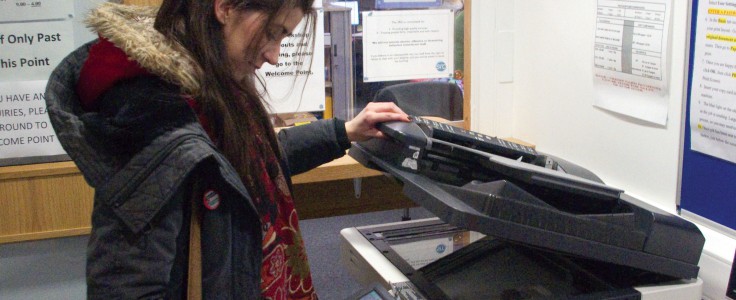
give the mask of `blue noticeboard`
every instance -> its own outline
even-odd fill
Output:
[[[690,115],[694,59],[696,50],[696,38],[703,38],[695,35],[698,22],[698,0],[693,0],[691,16],[689,65],[688,86],[684,138],[681,177],[681,187],[679,208],[734,230],[736,230],[736,164],[731,162],[691,150],[691,138]],[[704,15],[708,12],[700,12]]]

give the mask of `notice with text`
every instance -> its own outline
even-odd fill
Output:
[[[293,33],[281,41],[281,50],[276,66],[265,63],[258,72],[265,85],[265,97],[273,113],[310,112],[325,110],[325,75],[323,10],[319,9],[316,19],[316,27],[314,31],[306,27],[306,18],[296,27]]]
[[[44,96],[47,79],[53,70],[74,47],[74,34],[73,23],[74,1],[38,0],[18,0],[10,1],[0,0],[0,165],[13,164],[8,162],[26,158],[61,155],[65,154],[49,122]]]
[[[596,91],[595,106],[660,125],[666,125],[668,110],[668,54],[671,0],[632,1],[628,0],[598,0],[593,63],[594,82]]]
[[[453,42],[454,32],[453,11],[444,9],[424,10],[374,11],[363,12],[363,82],[371,82],[433,78],[451,78],[454,69],[453,62]]]
[[[732,162],[736,162],[736,0],[700,0],[698,6],[698,11],[692,67],[692,78],[690,98],[691,149]]]

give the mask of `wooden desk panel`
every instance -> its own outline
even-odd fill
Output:
[[[330,181],[366,177],[382,175],[381,172],[363,167],[360,165],[353,159],[347,155],[323,165],[306,173],[300,174],[292,177],[292,183],[296,185],[305,183]]]
[[[300,219],[310,219],[387,210],[412,207],[417,205],[403,194],[401,185],[386,176],[363,177],[360,198],[355,197],[354,188],[352,179],[294,185],[294,198]]]
[[[4,243],[84,234],[89,232],[93,198],[93,190],[86,183],[77,170],[77,174],[44,175],[47,171],[42,171],[40,176],[31,175],[26,177],[16,174],[10,179],[2,179],[8,175],[3,169],[0,173],[0,222],[0,244]],[[35,169],[29,173],[36,173]]]
[[[90,230],[90,222],[93,200],[93,189],[87,185],[78,169],[72,161],[20,166],[0,167],[0,244],[49,238],[88,234]],[[380,172],[365,168],[350,157],[346,156],[294,177],[295,195],[302,219],[314,218],[406,207],[414,205],[410,201],[401,195],[400,187],[382,176]],[[352,178],[363,177],[362,195],[360,199],[355,198]]]

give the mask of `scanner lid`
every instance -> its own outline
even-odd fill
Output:
[[[491,181],[472,181],[462,184],[444,182],[435,176],[414,170],[398,163],[405,152],[401,151],[403,143],[394,139],[374,139],[368,142],[353,144],[349,152],[351,156],[364,165],[384,171],[403,183],[404,194],[448,224],[510,241],[585,258],[684,279],[697,277],[699,268],[697,264],[705,241],[698,228],[691,223],[663,211],[653,211],[640,205],[637,200],[622,194],[613,201],[609,198],[602,200],[580,194],[561,192],[547,189],[535,190],[538,186],[517,180],[499,179]],[[422,145],[410,145],[415,148]]]

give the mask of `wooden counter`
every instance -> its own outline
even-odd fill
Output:
[[[0,244],[41,239],[88,234],[90,230],[90,221],[93,199],[93,189],[87,185],[75,164],[70,161],[63,162],[16,166],[0,167]],[[305,219],[407,207],[415,205],[401,194],[400,186],[382,175],[377,171],[365,168],[347,155],[308,172],[293,177],[294,187],[294,194],[301,218]],[[362,178],[362,196],[356,200],[352,178]]]
[[[39,239],[84,234],[89,232],[89,221],[92,205],[93,191],[82,178],[73,162],[60,162],[29,165],[4,167],[0,168],[0,205],[0,243]]]
[[[366,177],[381,175],[383,174],[378,171],[366,168],[362,166],[349,156],[345,154],[345,156],[323,165],[306,173],[300,174],[292,177],[293,184],[298,184],[329,181],[347,179]]]

